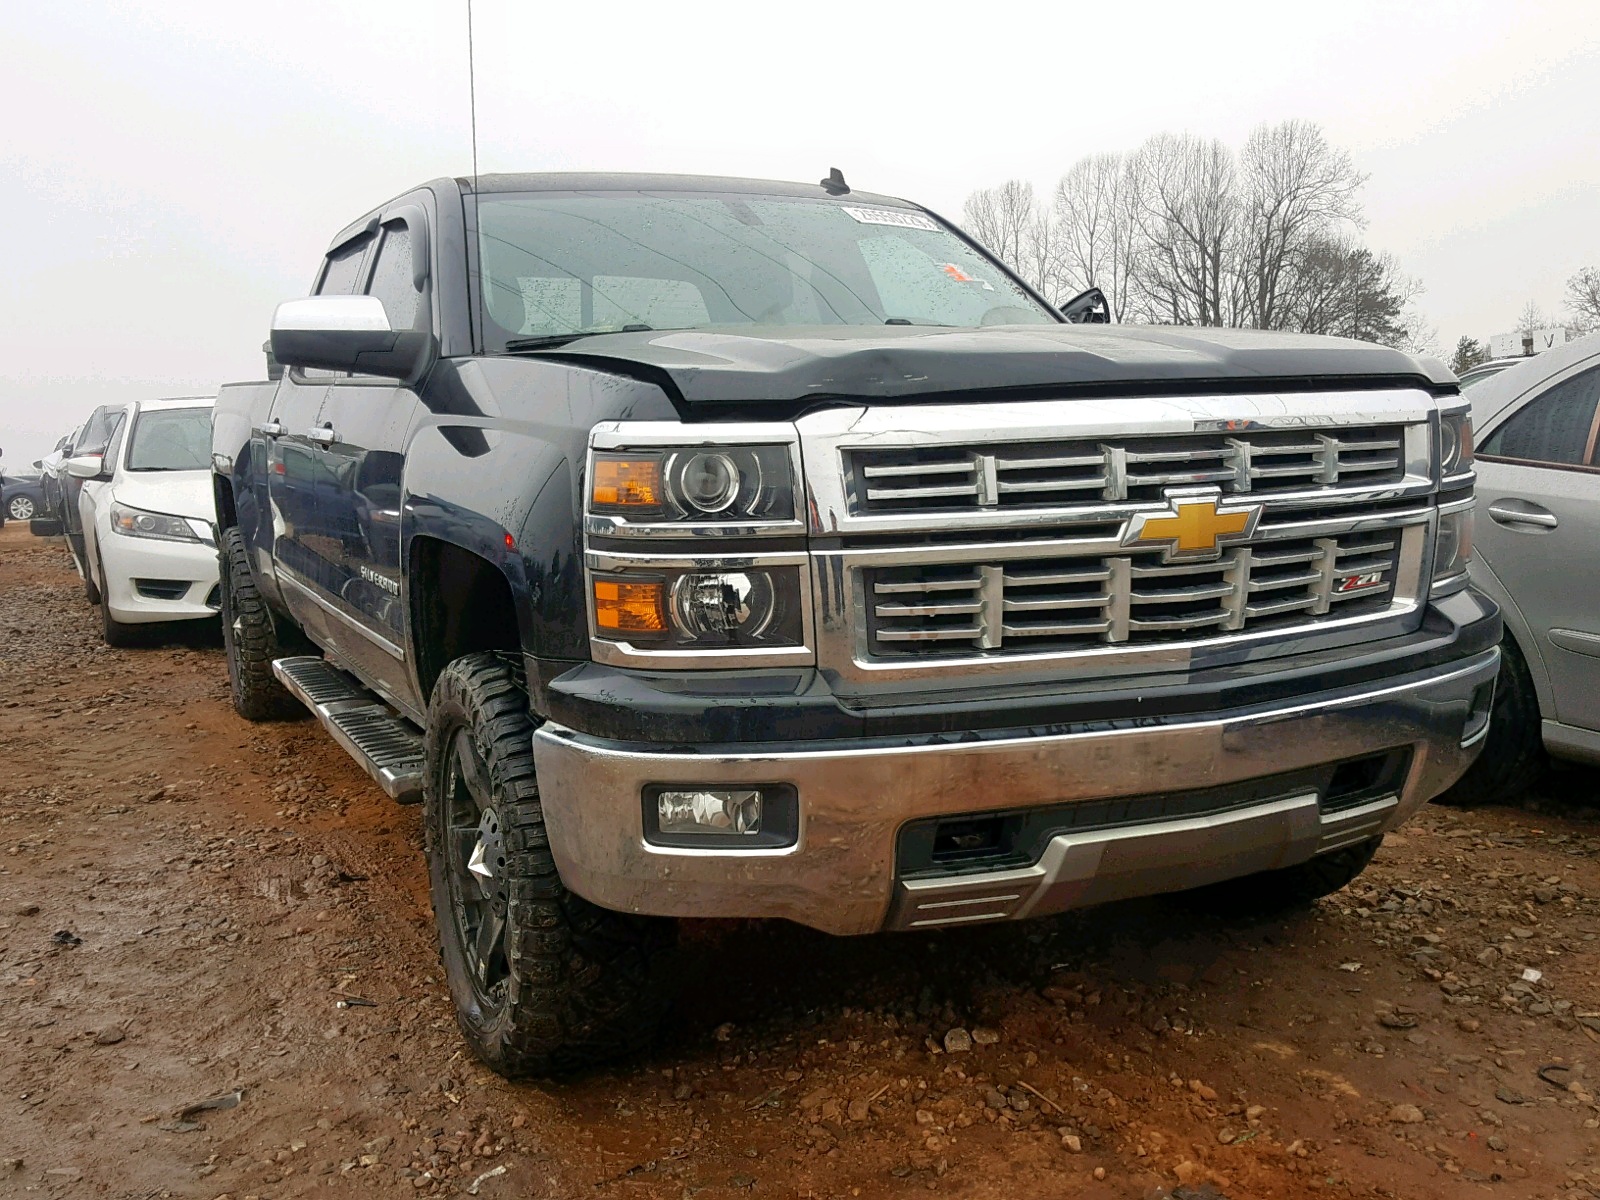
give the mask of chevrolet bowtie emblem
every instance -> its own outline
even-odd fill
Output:
[[[1222,504],[1218,489],[1200,489],[1191,491],[1172,490],[1167,493],[1168,509],[1164,511],[1135,514],[1122,540],[1123,545],[1131,547],[1166,546],[1166,561],[1215,559],[1219,557],[1224,546],[1246,540],[1253,534],[1262,510],[1258,504]]]

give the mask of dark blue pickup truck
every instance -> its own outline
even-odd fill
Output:
[[[310,709],[393,797],[421,801],[443,957],[467,1040],[504,1074],[558,1071],[642,1044],[668,1004],[673,918],[782,917],[838,934],[929,929],[1034,916],[1123,897],[1203,887],[1270,905],[1305,901],[1343,886],[1366,866],[1383,835],[1463,773],[1486,733],[1499,661],[1500,615],[1468,583],[1474,477],[1466,406],[1441,365],[1368,344],[1281,334],[1077,323],[1047,304],[982,248],[925,208],[846,187],[658,176],[512,175],[434,181],[373,210],[333,238],[307,297],[280,305],[271,330],[271,381],[225,386],[215,411],[214,462],[227,650],[237,711],[255,721]]]

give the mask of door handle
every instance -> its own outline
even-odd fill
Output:
[[[311,428],[307,435],[310,440],[324,446],[333,444],[339,440],[336,432],[329,424]]]
[[[1493,520],[1502,525],[1531,525],[1554,530],[1559,524],[1558,518],[1546,508],[1526,501],[1512,500],[1493,503],[1488,508],[1488,513]]]
[[[271,438],[275,438],[281,436],[284,431],[284,427],[281,421],[274,418],[262,424],[259,431],[264,437]]]

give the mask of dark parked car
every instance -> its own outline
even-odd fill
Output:
[[[18,521],[30,521],[43,512],[43,486],[41,474],[37,470],[13,473],[6,470],[0,470],[0,510],[4,511],[6,519]]]
[[[1359,875],[1384,835],[1459,778],[1483,742],[1499,655],[1500,616],[1467,580],[1473,498],[1464,400],[1443,365],[1366,343],[1286,334],[1070,323],[983,249],[923,207],[846,187],[682,177],[516,175],[433,182],[376,209],[337,235],[316,270],[313,297],[280,304],[270,338],[282,379],[221,389],[212,441],[226,651],[235,708],[255,721],[307,706],[393,797],[420,800],[442,955],[461,1027],[476,1053],[504,1074],[560,1070],[640,1046],[667,1002],[672,918],[786,917],[835,934],[937,930],[1212,884],[1261,907],[1308,902]]]

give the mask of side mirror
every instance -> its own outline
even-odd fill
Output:
[[[1111,316],[1109,302],[1099,287],[1090,287],[1060,306],[1059,310],[1069,323],[1111,323]]]
[[[435,338],[428,332],[392,329],[381,300],[373,296],[319,296],[283,302],[275,311],[269,343],[272,355],[282,366],[358,373],[398,379],[413,384],[429,369],[436,351]]]
[[[103,456],[98,454],[86,454],[67,459],[65,465],[67,473],[75,478],[87,480],[99,478],[103,469]]]

